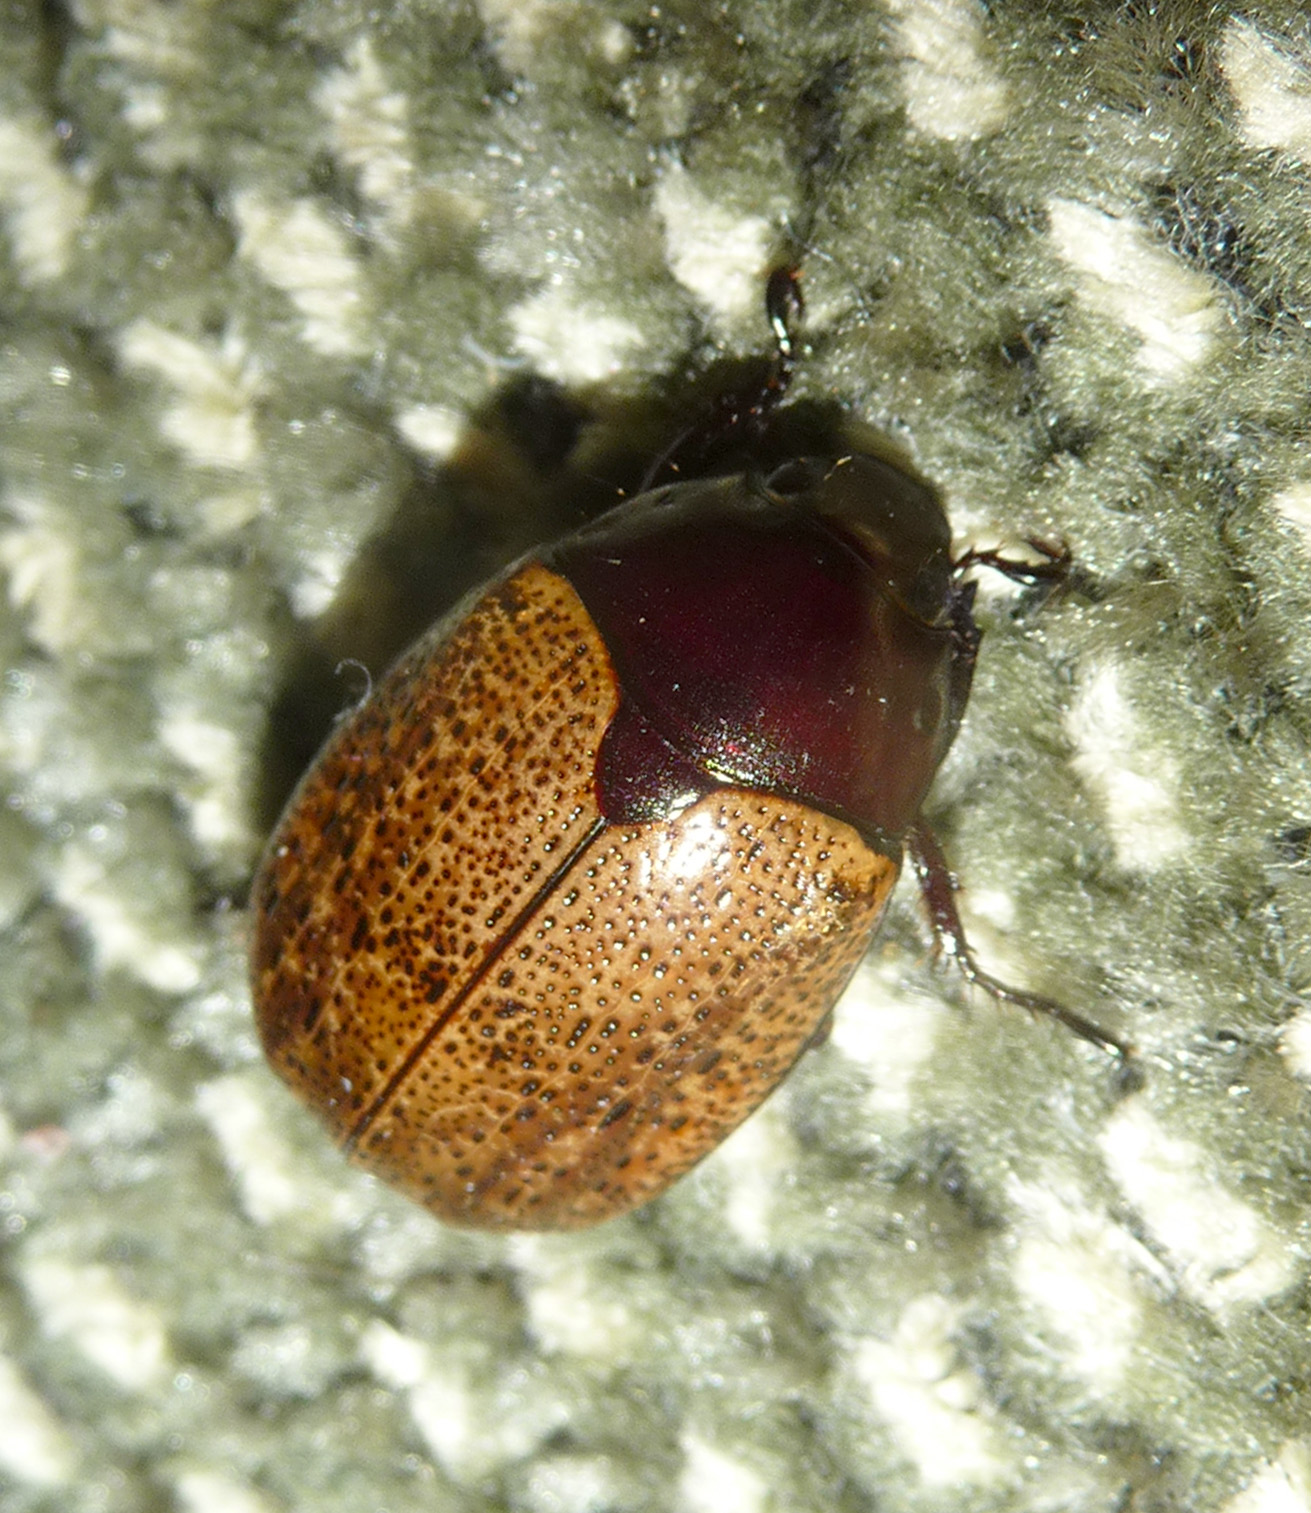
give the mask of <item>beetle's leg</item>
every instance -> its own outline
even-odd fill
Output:
[[[802,322],[805,307],[800,285],[800,269],[795,266],[783,266],[772,271],[767,281],[766,292],[766,311],[775,339],[774,370],[768,382],[773,404],[782,398],[790,385],[796,364],[796,334]]]
[[[958,576],[976,566],[988,567],[1015,581],[1030,585],[1042,583],[1060,584],[1069,578],[1072,560],[1069,548],[1063,543],[1057,544],[1037,538],[1026,538],[1026,544],[1041,557],[1042,561],[1030,562],[1007,557],[997,550],[969,549],[954,564],[954,571]]]
[[[674,438],[647,468],[638,492],[652,490],[659,481],[670,481],[684,473],[695,476],[708,442],[722,444],[725,439],[738,435],[747,453],[765,432],[771,417],[789,390],[797,360],[797,335],[805,313],[800,283],[800,269],[792,264],[773,269],[768,278],[765,295],[766,312],[776,347],[764,375],[718,395],[703,415]]]
[[[920,819],[907,832],[906,845],[938,945],[955,962],[968,982],[983,989],[996,999],[1055,1018],[1078,1035],[1126,1061],[1133,1054],[1129,1045],[1056,1001],[1009,986],[980,969],[966,937],[955,900],[956,882],[930,828]]]

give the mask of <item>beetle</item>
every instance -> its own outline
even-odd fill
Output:
[[[254,883],[253,989],[260,1035],[273,1067],[322,1115],[349,1156],[455,1225],[571,1230],[645,1204],[703,1157],[764,1100],[818,1035],[869,944],[908,852],[939,939],[972,981],[1122,1054],[1123,1044],[1059,1004],[1008,988],[979,970],[959,925],[950,875],[919,810],[962,719],[978,646],[969,569],[987,564],[1028,582],[1059,575],[1061,557],[1021,565],[984,551],[952,561],[948,521],[935,491],[873,452],[841,451],[653,486],[509,569],[419,640],[332,736],[288,804]],[[801,296],[794,271],[773,275],[766,296],[777,352],[760,390],[727,406],[750,454],[789,383]]]

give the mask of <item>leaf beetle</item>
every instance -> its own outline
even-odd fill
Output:
[[[1061,573],[1059,555],[1029,566],[980,552],[952,561],[948,522],[935,492],[878,455],[844,450],[651,487],[512,567],[421,638],[331,737],[287,806],[254,883],[253,991],[260,1034],[273,1067],[322,1116],[349,1156],[453,1224],[504,1229],[572,1229],[597,1223],[649,1201],[705,1155],[765,1099],[822,1029],[873,935],[908,852],[939,940],[972,981],[1123,1055],[1123,1044],[1059,1004],[1008,988],[978,969],[960,928],[950,875],[919,810],[962,718],[979,642],[966,570],[986,564],[1029,582]],[[777,352],[759,390],[725,405],[749,455],[789,384],[801,295],[794,270],[773,274],[766,296]]]

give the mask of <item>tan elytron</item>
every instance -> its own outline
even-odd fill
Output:
[[[255,1000],[265,1048],[282,1075],[323,1115],[355,1159],[451,1222],[487,1227],[571,1229],[609,1218],[651,1198],[709,1151],[770,1093],[815,1033],[862,955],[896,877],[896,862],[869,849],[851,827],[791,801],[734,789],[717,790],[670,821],[608,827],[599,814],[592,775],[598,746],[618,701],[605,646],[569,584],[533,563],[487,593],[462,620],[422,641],[335,737],[291,803],[256,885]]]

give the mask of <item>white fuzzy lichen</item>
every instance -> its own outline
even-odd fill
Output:
[[[61,277],[68,270],[89,206],[89,192],[73,170],[59,159],[57,138],[51,128],[27,117],[0,115],[0,213],[18,273],[26,284],[41,284]]]
[[[654,207],[664,226],[666,258],[673,276],[709,311],[720,320],[729,323],[757,314],[761,298],[761,272],[767,262],[773,233],[769,221],[762,216],[736,210],[705,190],[682,166],[670,164],[663,174],[655,192]]]
[[[106,1265],[78,1264],[51,1257],[34,1258],[23,1273],[24,1288],[46,1334],[67,1341],[121,1390],[141,1394],[159,1388],[171,1370],[171,1357],[163,1320],[153,1308],[129,1294]]]
[[[934,1487],[990,1483],[1010,1478],[1016,1471],[1004,1434],[999,1432],[976,1375],[960,1361],[954,1335],[961,1322],[959,1305],[937,1294],[927,1294],[907,1302],[891,1339],[865,1338],[854,1343],[849,1359],[851,1373],[868,1394],[874,1414],[887,1426],[901,1455],[911,1464],[923,1486]]]
[[[1158,1246],[1166,1252],[1186,1293],[1219,1313],[1272,1299],[1295,1282],[1299,1270],[1291,1244],[1272,1229],[1255,1208],[1222,1183],[1211,1156],[1197,1143],[1165,1130],[1140,1097],[1125,1102],[1098,1140],[1114,1180]]]
[[[1066,198],[1054,197],[1048,202],[1050,237],[1056,253],[1075,273],[1081,298],[1096,312],[1138,337],[1137,360],[1145,376],[1157,386],[1179,382],[1209,357],[1225,315],[1218,284],[1153,239],[1147,229],[1130,215],[1118,216]]]
[[[620,370],[628,356],[643,345],[643,333],[634,323],[622,317],[603,313],[580,304],[572,291],[563,284],[551,282],[507,312],[507,321],[513,332],[516,349],[531,361],[537,371],[566,384],[596,383]]]
[[[1302,162],[1311,162],[1311,59],[1287,42],[1281,43],[1248,21],[1234,16],[1225,29],[1219,52],[1220,68],[1240,108],[1243,137],[1252,148],[1280,150]]]
[[[118,350],[126,366],[157,378],[167,385],[173,396],[160,415],[160,428],[164,437],[197,465],[242,470],[249,468],[257,456],[255,405],[260,389],[258,369],[242,339],[230,331],[220,343],[200,342],[142,317],[119,333]]]
[[[341,225],[329,217],[315,200],[275,200],[255,190],[242,190],[232,196],[232,214],[239,233],[239,250],[263,278],[286,295],[301,316],[301,337],[310,348],[329,357],[358,356],[369,349],[366,291],[368,284]]]
[[[1151,872],[1184,856],[1190,840],[1180,812],[1178,762],[1143,732],[1141,715],[1127,686],[1123,667],[1109,660],[1087,668],[1064,718],[1065,731],[1075,749],[1071,761],[1079,778],[1098,801],[1113,839],[1118,864],[1129,872]]]
[[[981,7],[972,0],[893,0],[891,8],[895,17],[895,44],[903,59],[902,77],[908,117],[912,125],[926,136],[945,141],[972,141],[999,130],[1008,113],[1008,91],[1004,78],[995,70],[985,51]]]

